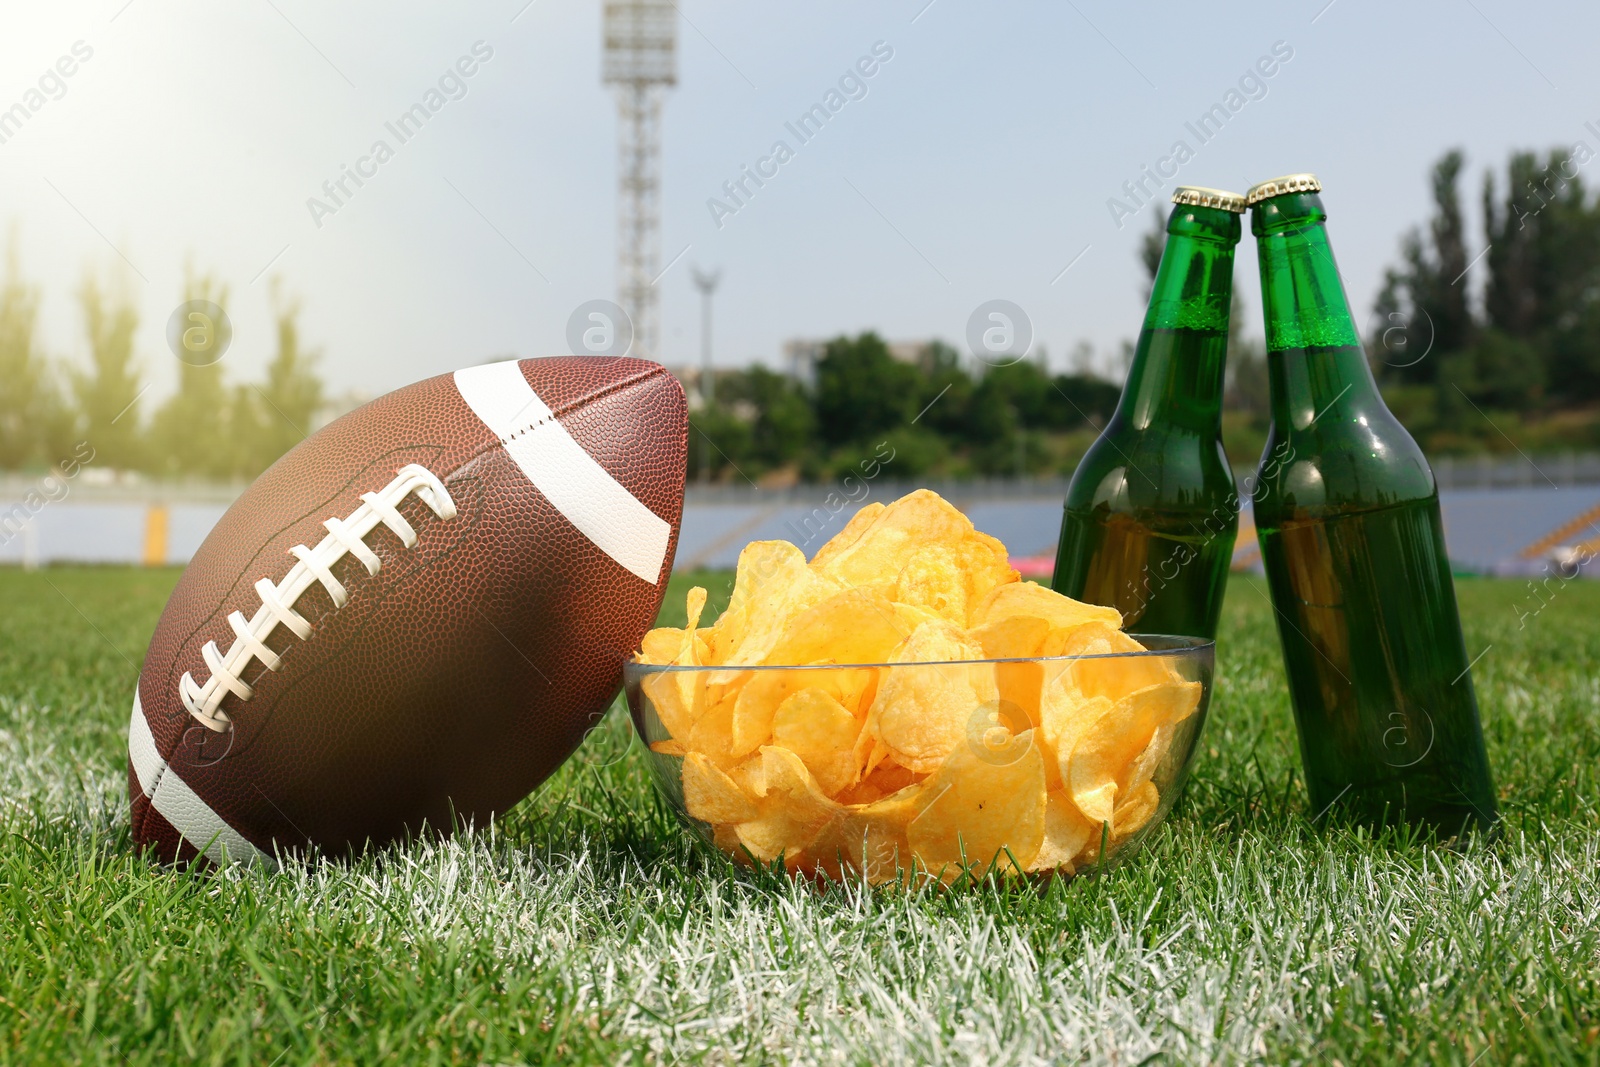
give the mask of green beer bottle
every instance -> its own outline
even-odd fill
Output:
[[[1069,487],[1052,586],[1063,595],[1121,610],[1125,627],[1134,632],[1214,637],[1237,530],[1239,501],[1221,440],[1221,407],[1231,305],[1234,250],[1242,234],[1243,196],[1199,187],[1181,187],[1174,193],[1165,246],[1134,356],[1116,412],[1078,466]]]
[[[1270,379],[1271,427],[1253,494],[1254,515],[1284,658],[1311,804],[1318,816],[1337,805],[1361,823],[1408,823],[1447,836],[1494,826],[1498,814],[1443,536],[1435,479],[1418,445],[1387,409],[1370,373],[1325,231],[1325,214],[1316,177],[1302,173],[1259,183],[1247,193],[1258,247]]]

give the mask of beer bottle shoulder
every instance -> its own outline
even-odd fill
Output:
[[[1358,512],[1435,498],[1436,483],[1421,448],[1383,403],[1376,390],[1353,389],[1331,398],[1305,397],[1302,402],[1277,405],[1255,484],[1250,487],[1258,525],[1273,525],[1282,520]]]
[[[1230,467],[1218,437],[1197,434],[1181,427],[1167,427],[1157,424],[1137,429],[1114,417],[1077,467],[1067,492],[1066,507],[1075,511],[1102,510],[1118,513],[1194,511],[1208,513],[1225,504],[1237,508],[1238,498]]]

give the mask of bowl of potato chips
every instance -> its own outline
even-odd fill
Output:
[[[714,624],[701,627],[707,592],[689,590],[686,627],[653,629],[624,671],[627,700],[654,782],[690,830],[736,860],[876,883],[1004,874],[1072,874],[1130,856],[1169,810],[1179,792],[1204,722],[1213,672],[1213,644],[1196,638],[1124,634],[1118,611],[1073,600],[1017,576],[1002,545],[937,495],[923,489],[888,505],[868,504],[810,560],[786,541],[753,542],[741,554],[729,603]]]

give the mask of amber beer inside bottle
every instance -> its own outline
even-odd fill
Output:
[[[1237,530],[1239,501],[1221,441],[1221,406],[1231,304],[1234,249],[1240,239],[1243,196],[1185,186],[1177,191],[1147,312],[1117,411],[1077,468],[1068,491],[1052,587],[1079,600],[1116,607],[1130,632],[1214,637]]]
[[[1257,239],[1266,329],[1272,422],[1253,496],[1254,515],[1284,657],[1313,814],[1339,812],[1368,824],[1407,822],[1447,836],[1495,825],[1497,808],[1445,546],[1435,479],[1420,449],[1383,403],[1362,350],[1324,227],[1326,216],[1314,176],[1295,175],[1251,188],[1252,230]]]

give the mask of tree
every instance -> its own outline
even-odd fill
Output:
[[[133,339],[138,323],[137,310],[122,292],[112,302],[92,275],[86,276],[79,295],[90,352],[90,369],[71,372],[72,389],[87,440],[96,450],[97,462],[112,469],[131,469],[140,465],[140,416],[137,406],[140,389],[140,373],[133,354]]]
[[[1439,380],[1441,366],[1471,346],[1476,330],[1465,283],[1468,260],[1457,182],[1464,162],[1460,150],[1450,150],[1435,164],[1430,178],[1434,209],[1426,237],[1415,227],[1401,239],[1402,267],[1388,269],[1376,306],[1376,334],[1370,346],[1380,374],[1390,380],[1408,383],[1432,383]]]
[[[14,469],[32,463],[54,463],[67,453],[63,449],[70,444],[71,422],[54,386],[47,361],[34,344],[39,293],[21,280],[14,241],[8,256],[6,280],[0,288],[0,469]]]
[[[244,474],[253,476],[266,468],[311,432],[313,421],[323,401],[323,386],[314,369],[320,353],[301,348],[298,320],[300,311],[299,301],[282,297],[275,281],[272,292],[276,315],[277,351],[267,368],[265,384],[258,387],[253,385],[244,390],[240,400],[250,406],[254,431],[246,458]]]
[[[235,400],[224,384],[224,362],[220,361],[201,366],[180,360],[177,389],[155,414],[151,431],[151,457],[154,469],[168,475],[195,475],[221,478],[233,476],[238,467],[239,442],[233,437]],[[225,309],[228,289],[210,276],[190,276],[185,288],[185,300],[208,300]]]
[[[1489,276],[1485,291],[1486,324],[1509,337],[1528,343],[1536,361],[1527,365],[1529,377],[1542,379],[1558,399],[1581,402],[1600,396],[1600,252],[1600,207],[1589,200],[1578,169],[1590,156],[1583,145],[1569,153],[1552,151],[1542,166],[1531,153],[1516,153],[1508,163],[1506,197],[1499,202],[1493,174],[1486,175],[1484,195]]]
[[[761,366],[755,366],[743,375],[738,397],[754,407],[755,415],[750,436],[751,457],[762,470],[783,466],[801,459],[815,431],[815,418],[810,404],[801,389],[792,379]]]
[[[913,415],[919,428],[953,441],[966,440],[971,430],[970,418],[976,383],[964,367],[958,350],[944,342],[935,340],[929,346],[925,360],[926,370],[921,376]],[[925,445],[909,446],[908,455],[933,456],[933,450]]]
[[[817,364],[815,404],[818,431],[824,444],[831,445],[867,440],[905,424],[918,413],[914,404],[921,393],[919,368],[894,360],[880,336],[869,331],[852,340],[842,336],[829,342]]]
[[[750,451],[751,425],[738,418],[730,408],[720,405],[708,405],[690,412],[688,476],[691,480],[708,481],[725,477],[738,484],[754,476],[755,471],[746,467]]]
[[[1484,307],[1487,324],[1511,337],[1533,338],[1544,318],[1542,305],[1548,271],[1541,242],[1543,200],[1539,195],[1540,171],[1533,153],[1515,153],[1507,163],[1507,195],[1500,201],[1494,171],[1485,172],[1483,199],[1488,277],[1484,292]]]
[[[1428,309],[1433,319],[1435,343],[1443,352],[1463,351],[1471,342],[1475,331],[1465,280],[1469,262],[1457,183],[1463,164],[1463,155],[1459,149],[1446,153],[1435,166],[1431,176],[1431,188],[1436,212],[1430,223],[1432,242],[1431,271],[1418,277],[1418,283],[1427,287],[1413,294],[1413,299]]]

